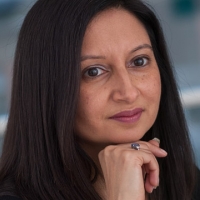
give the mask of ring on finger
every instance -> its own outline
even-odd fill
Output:
[[[140,150],[140,144],[136,143],[132,143],[131,146],[131,148],[136,150]]]

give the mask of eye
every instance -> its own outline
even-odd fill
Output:
[[[132,66],[137,67],[141,67],[147,65],[149,61],[149,58],[143,57],[139,57],[137,58],[132,60],[130,64],[130,67],[134,67]]]
[[[87,77],[95,77],[99,76],[104,73],[105,73],[106,70],[103,69],[99,67],[90,67],[90,68],[85,70],[83,75]]]

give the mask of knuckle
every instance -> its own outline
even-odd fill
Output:
[[[149,150],[149,144],[145,142],[144,144],[143,142],[143,148]]]
[[[123,162],[127,162],[134,161],[134,156],[135,158],[134,154],[136,154],[132,151],[122,151],[121,154],[121,158]]]
[[[109,157],[111,153],[113,150],[114,148],[115,150],[115,146],[113,145],[108,145],[110,146],[106,146],[101,152],[100,150],[99,156]]]

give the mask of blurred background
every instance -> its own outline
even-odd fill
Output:
[[[191,140],[193,145],[198,166],[200,167],[200,0],[143,0],[152,7],[161,22],[165,35],[169,51],[174,68],[175,66],[176,75],[180,90],[180,94],[183,103],[190,132]],[[36,0],[0,0],[0,154],[9,109],[10,95],[12,76],[12,68],[16,43],[20,27],[26,14],[35,1]]]

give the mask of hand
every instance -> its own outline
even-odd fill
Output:
[[[104,177],[106,186],[107,200],[135,200],[133,199],[141,200],[145,200],[145,190],[150,193],[159,185],[159,166],[156,157],[164,157],[168,154],[159,147],[159,143],[155,140],[152,140],[148,142],[139,141],[136,143],[140,144],[140,150],[135,150],[131,148],[131,144],[127,144],[113,145],[108,146],[99,153],[99,159]],[[144,181],[144,173],[147,175]]]

